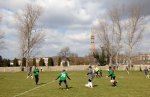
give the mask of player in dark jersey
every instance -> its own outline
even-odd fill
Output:
[[[148,73],[149,71],[147,67],[146,66],[144,70],[146,78],[149,78],[149,74]]]
[[[89,75],[88,83],[84,85],[87,87],[92,88],[93,88],[93,83],[92,82],[95,76],[94,72],[94,68],[93,70],[92,66],[89,66],[89,70],[87,74],[88,75]]]

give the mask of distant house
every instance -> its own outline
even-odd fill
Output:
[[[10,60],[10,66],[13,66],[14,65],[13,60]]]
[[[150,65],[150,54],[139,54],[132,57],[132,63],[135,64],[139,64],[137,65],[141,64],[146,65]]]

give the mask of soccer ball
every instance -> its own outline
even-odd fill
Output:
[[[85,87],[89,87],[89,84],[85,84]]]
[[[110,80],[111,83],[114,83],[114,80]]]
[[[89,83],[84,85],[86,86],[84,87],[93,88],[92,82],[87,82]]]

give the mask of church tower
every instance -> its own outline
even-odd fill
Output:
[[[94,38],[94,31],[91,31],[91,54],[93,55],[95,51],[95,47]]]

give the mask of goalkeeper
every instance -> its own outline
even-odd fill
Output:
[[[71,80],[68,75],[66,71],[67,70],[63,70],[60,74],[56,79],[56,81],[59,77],[59,85],[61,89],[61,83],[64,82],[66,86],[66,89],[68,89],[67,79],[66,81],[67,77],[70,81]]]

